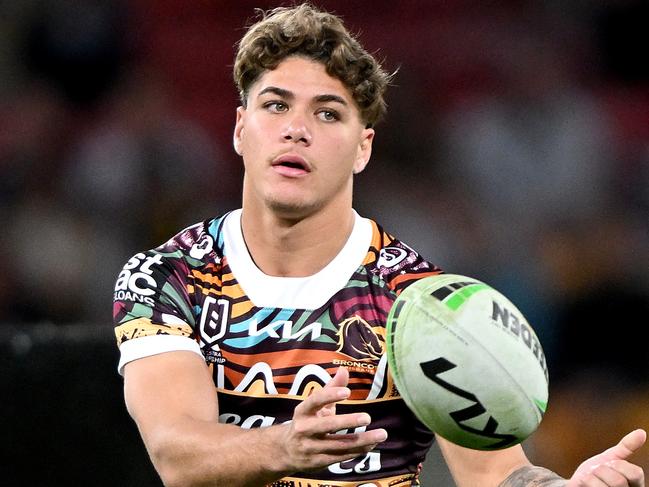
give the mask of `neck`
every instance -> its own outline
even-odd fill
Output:
[[[248,250],[258,268],[267,275],[287,277],[305,277],[315,274],[331,262],[344,246],[352,231],[355,219],[351,206],[322,210],[301,218],[288,218],[269,211],[256,211],[244,205],[242,215],[242,230]]]

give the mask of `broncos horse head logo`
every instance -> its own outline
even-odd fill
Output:
[[[378,326],[371,326],[368,322],[357,316],[353,316],[342,321],[337,332],[338,342],[338,347],[336,351],[343,353],[357,360],[361,359],[379,360],[383,354],[385,349],[385,328]]]

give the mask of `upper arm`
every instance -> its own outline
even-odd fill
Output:
[[[197,353],[186,351],[174,351],[146,357],[127,363],[124,369],[124,392],[127,409],[135,421],[148,448],[154,447],[155,442],[164,441],[165,433],[186,419],[213,422],[218,421],[218,406],[216,390],[208,367]]]
[[[439,446],[451,473],[458,487],[472,487],[478,485],[482,487],[497,487],[510,474],[515,470],[530,463],[520,445],[500,450],[488,451],[473,450],[459,446],[437,436]]]

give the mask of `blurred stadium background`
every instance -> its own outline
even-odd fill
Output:
[[[314,3],[342,15],[354,33],[398,75],[389,95],[389,118],[379,126],[372,163],[356,182],[356,207],[362,214],[375,218],[446,270],[480,277],[504,292],[524,311],[542,339],[551,371],[550,408],[537,434],[525,446],[531,458],[567,476],[583,458],[607,447],[631,427],[649,427],[649,61],[649,3],[640,0],[454,1],[319,0]],[[0,279],[0,480],[6,486],[160,486],[124,407],[111,324],[111,293],[117,271],[132,253],[158,245],[184,226],[239,205],[241,165],[230,146],[237,97],[231,81],[233,46],[257,7],[268,8],[279,4],[267,1],[81,0],[11,0],[0,3],[0,221],[2,225]],[[424,486],[451,485],[434,449],[424,471]],[[646,447],[637,460],[649,469]]]

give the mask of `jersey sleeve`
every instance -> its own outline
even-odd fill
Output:
[[[138,253],[129,260],[118,275],[114,292],[113,318],[115,335],[120,352],[118,371],[122,375],[124,365],[133,360],[170,351],[183,350],[195,352],[202,356],[195,334],[195,318],[192,301],[188,289],[191,285],[191,273],[182,250],[168,243],[158,249]]]
[[[398,295],[411,284],[423,278],[444,273],[443,270],[425,259],[416,251],[405,243],[384,231],[382,227],[373,221],[373,234],[372,243],[365,263],[370,266],[370,271],[384,282],[391,291]]]

